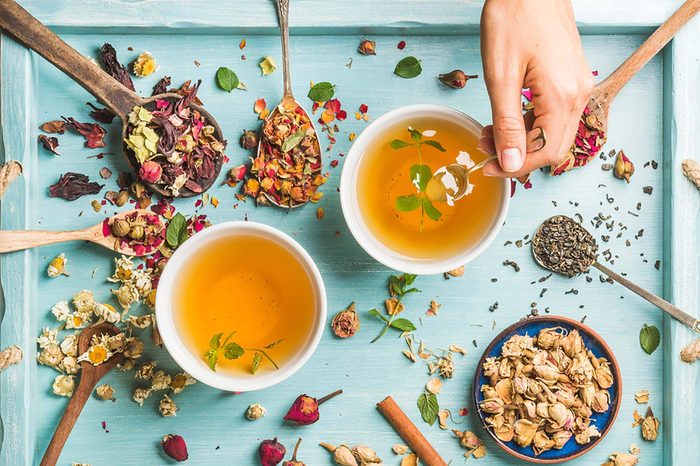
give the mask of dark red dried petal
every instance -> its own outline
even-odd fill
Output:
[[[49,187],[49,193],[50,197],[59,197],[70,201],[75,200],[84,195],[91,194],[95,194],[99,193],[103,186],[96,182],[90,182],[88,176],[78,173],[68,172],[60,176],[57,182]]]
[[[56,150],[59,145],[58,139],[55,137],[48,137],[42,134],[37,137],[39,141],[45,149],[57,155],[62,155]]]
[[[106,131],[103,127],[95,123],[81,123],[70,117],[68,118],[62,117],[68,127],[69,127],[86,138],[85,146],[89,148],[96,148],[105,147],[104,138]]]

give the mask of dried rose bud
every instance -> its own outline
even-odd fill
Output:
[[[247,165],[240,165],[232,168],[228,171],[228,181],[232,183],[237,183],[243,180],[247,172]]]
[[[468,80],[478,78],[478,75],[468,75],[458,69],[451,72],[443,74],[438,75],[438,79],[444,84],[450,87],[455,89],[459,89],[464,88]]]
[[[125,236],[130,233],[131,227],[128,221],[124,219],[115,219],[111,226],[111,232],[115,237],[120,238]]]
[[[616,177],[620,179],[625,179],[629,184],[631,176],[634,174],[634,165],[624,153],[621,149],[617,154],[614,166],[613,172]]]
[[[243,148],[247,150],[251,150],[256,148],[258,144],[258,135],[256,131],[250,130],[244,130],[242,135],[240,139],[240,144]]]
[[[161,177],[163,172],[162,168],[160,164],[156,162],[151,160],[143,163],[139,169],[139,178],[145,182],[153,184],[159,181]]]
[[[299,438],[295,446],[293,453],[292,459],[288,461],[285,461],[282,466],[307,466],[302,462],[297,460],[297,456],[298,450],[302,440],[303,439]]]
[[[179,462],[187,461],[188,457],[187,447],[184,438],[179,435],[169,434],[164,437],[161,444],[165,453],[170,457]]]
[[[360,324],[359,318],[355,309],[355,304],[353,301],[347,309],[337,313],[334,317],[331,324],[332,329],[335,335],[340,338],[348,338],[353,336],[359,328]]]
[[[377,42],[365,39],[361,41],[361,42],[358,48],[358,53],[365,55],[376,55],[376,43]]]
[[[305,394],[298,396],[283,419],[301,425],[307,425],[315,423],[319,420],[319,411],[318,406],[328,400],[342,393],[342,390],[338,390],[318,400]]]
[[[265,440],[259,445],[258,453],[262,466],[275,466],[281,462],[286,454],[286,448],[275,438],[271,440]]]

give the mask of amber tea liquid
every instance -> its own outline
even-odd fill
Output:
[[[208,350],[211,337],[218,333],[237,332],[231,339],[246,349],[261,348],[281,338],[285,341],[266,351],[281,367],[302,350],[310,336],[314,324],[316,304],[315,292],[310,278],[303,266],[290,251],[272,240],[244,234],[213,241],[187,263],[178,287],[176,319],[180,333],[188,346],[200,357]],[[252,376],[252,359],[255,351],[247,351],[242,357],[236,360],[219,359],[216,371],[231,371]],[[275,370],[268,360],[264,360],[257,374]]]
[[[408,126],[422,132],[429,130],[436,131],[435,135],[423,138],[437,141],[447,150],[443,152],[426,145],[421,146],[422,163],[430,167],[433,174],[438,168],[455,163],[459,152],[467,152],[476,164],[489,156],[477,149],[478,137],[462,126],[445,118],[431,117],[426,119],[410,118],[393,124],[385,129],[364,154],[358,172],[358,203],[363,218],[370,232],[386,247],[401,255],[418,259],[443,259],[464,251],[484,237],[494,225],[503,194],[503,179],[484,176],[480,169],[470,175],[470,183],[475,186],[470,194],[454,202],[452,206],[445,202],[433,202],[442,215],[436,222],[424,215],[421,229],[421,210],[401,211],[396,208],[396,197],[418,193],[410,177],[411,166],[419,163],[417,151],[413,146],[396,150],[390,146],[391,140],[398,139],[411,142]]]

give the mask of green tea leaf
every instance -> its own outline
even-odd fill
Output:
[[[291,151],[295,147],[303,140],[306,135],[306,129],[300,129],[295,133],[285,139],[283,143],[281,148],[284,153]]]
[[[312,101],[319,102],[324,102],[332,99],[334,95],[334,90],[336,86],[328,82],[319,82],[314,85],[309,91],[307,95]]]
[[[215,350],[210,350],[205,353],[204,358],[207,363],[209,367],[212,371],[216,371],[216,366],[218,358],[218,352]]]
[[[399,76],[406,79],[414,78],[421,74],[422,68],[419,60],[412,56],[409,56],[399,61],[395,68],[394,73]]]
[[[422,143],[433,147],[437,149],[442,152],[446,152],[446,150],[438,141],[432,140],[427,140]]]
[[[220,348],[221,344],[221,339],[224,333],[220,333],[215,335],[210,339],[209,345],[212,350],[216,350]]]
[[[409,195],[405,196],[399,196],[396,200],[396,209],[405,212],[412,211],[420,207],[420,200],[417,196],[413,195]]]
[[[415,326],[410,320],[403,318],[397,318],[390,323],[391,327],[392,327],[405,332],[411,332],[416,330]]]
[[[377,310],[376,309],[372,309],[367,312],[371,315],[379,318],[385,322],[388,322],[388,319],[384,316]]]
[[[410,134],[412,139],[416,142],[420,142],[422,138],[422,133],[417,130],[411,127],[408,127],[408,130]]]
[[[182,214],[178,212],[169,222],[166,231],[166,241],[169,246],[173,248],[177,247],[181,244],[180,240],[183,228],[186,235],[186,219]]]
[[[232,342],[227,344],[223,347],[224,351],[224,358],[231,360],[236,359],[242,356],[246,352],[241,346],[234,342]]]
[[[410,179],[413,184],[416,185],[419,191],[422,192],[424,191],[429,181],[432,177],[432,172],[429,166],[425,165],[419,165],[417,164],[410,167]]]
[[[395,139],[391,141],[390,146],[395,150],[407,147],[412,146],[412,144],[408,142],[399,139]]]
[[[422,199],[423,208],[428,217],[434,221],[438,221],[441,217],[441,212],[432,204],[431,200],[427,198]]]
[[[262,354],[258,352],[257,351],[254,355],[252,365],[252,373],[255,374],[259,368],[263,358]]]
[[[642,348],[646,353],[650,355],[656,350],[660,343],[660,332],[656,326],[649,326],[645,323],[640,332],[639,337],[640,344]]]
[[[417,404],[419,410],[421,414],[422,419],[427,423],[432,426],[436,422],[438,415],[439,410],[439,406],[438,401],[436,395],[428,393],[424,393],[418,397]]]
[[[230,93],[230,92],[238,87],[239,83],[239,79],[236,74],[230,69],[226,67],[220,67],[217,71],[216,76],[218,85],[222,89]]]

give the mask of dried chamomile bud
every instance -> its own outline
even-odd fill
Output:
[[[262,405],[257,403],[249,405],[245,415],[247,419],[253,421],[257,420],[261,418],[265,415],[267,411]]]
[[[78,362],[87,361],[96,366],[100,365],[109,359],[113,355],[108,349],[105,344],[101,343],[97,344],[91,345],[85,353],[79,356],[77,360]]]
[[[151,383],[151,389],[155,391],[165,390],[169,388],[171,381],[171,376],[166,373],[162,370],[159,370],[152,374]]]
[[[133,64],[133,70],[134,74],[138,77],[144,77],[148,76],[154,72],[159,68],[154,57],[150,52],[144,51],[136,59]]]
[[[350,338],[359,330],[360,324],[359,318],[357,313],[355,310],[355,304],[353,301],[348,308],[337,313],[332,320],[331,327],[335,335],[340,338]]]
[[[171,398],[166,394],[165,394],[161,400],[159,404],[159,411],[163,417],[167,417],[176,416],[176,412],[178,408]]]
[[[56,376],[52,385],[53,393],[60,396],[71,397],[73,394],[75,387],[75,383],[74,376],[70,375],[65,375],[61,374],[61,375]]]
[[[94,312],[97,317],[103,321],[111,323],[118,323],[121,319],[121,314],[115,310],[115,309],[112,305],[104,303],[100,303],[95,306]]]
[[[106,384],[96,387],[95,392],[97,397],[102,400],[107,400],[116,401],[114,396],[115,392],[114,388]]]
[[[67,260],[64,253],[61,253],[52,260],[49,264],[47,270],[47,274],[50,278],[54,278],[60,275],[70,276],[69,275],[66,270]]]
[[[139,406],[143,406],[143,404],[145,401],[150,395],[152,391],[151,389],[143,388],[136,388],[133,393],[132,398],[133,400],[139,404]]]
[[[189,374],[184,372],[173,375],[171,379],[170,386],[174,394],[178,394],[182,392],[187,386],[195,384],[196,380]]]
[[[157,365],[157,361],[151,361],[143,363],[139,367],[135,372],[134,377],[137,379],[146,380],[150,380],[153,376],[154,370]]]

